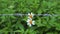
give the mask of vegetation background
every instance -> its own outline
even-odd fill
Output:
[[[13,14],[18,13],[26,14],[30,12],[31,12],[35,14],[52,14],[50,15],[55,14],[57,14],[58,15],[59,13],[59,16],[41,16],[43,15],[39,16],[36,16],[32,19],[35,20],[35,25],[31,27],[27,26],[27,21],[26,23],[27,19],[27,16],[21,16],[23,17],[19,16],[3,16],[1,15],[0,18],[0,34],[60,34],[60,4],[60,0],[0,0],[0,14]]]

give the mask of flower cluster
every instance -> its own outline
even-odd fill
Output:
[[[32,19],[34,15],[33,13],[28,13],[28,17],[27,24],[28,25],[31,27],[33,25],[35,25],[35,21],[32,20]]]

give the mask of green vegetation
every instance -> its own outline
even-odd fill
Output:
[[[0,16],[0,34],[10,34],[8,33],[13,34],[60,34],[60,15],[58,16],[36,16],[32,19],[35,20],[35,25],[31,27],[28,27],[27,24],[26,20],[27,22],[27,16],[22,16],[24,17],[18,16]],[[35,14],[52,14],[50,15],[54,14],[58,14],[56,15],[60,14],[60,0],[0,0],[0,14],[12,14],[19,13],[26,14],[30,12],[31,12]]]

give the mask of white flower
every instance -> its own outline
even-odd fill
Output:
[[[28,19],[27,22],[27,26],[28,24],[31,28],[31,26],[36,24],[33,22],[36,22],[31,20],[33,19]]]
[[[34,14],[32,13],[28,13],[28,18],[33,18]]]

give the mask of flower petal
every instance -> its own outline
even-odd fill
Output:
[[[35,25],[35,21],[32,21],[32,24]]]
[[[28,21],[27,25],[31,24],[29,23]]]
[[[27,22],[31,21],[29,20],[28,18]]]
[[[30,27],[33,25],[29,24],[29,28]]]
[[[30,13],[27,14],[30,15]]]
[[[32,18],[34,16],[33,12],[32,14],[31,12]]]

